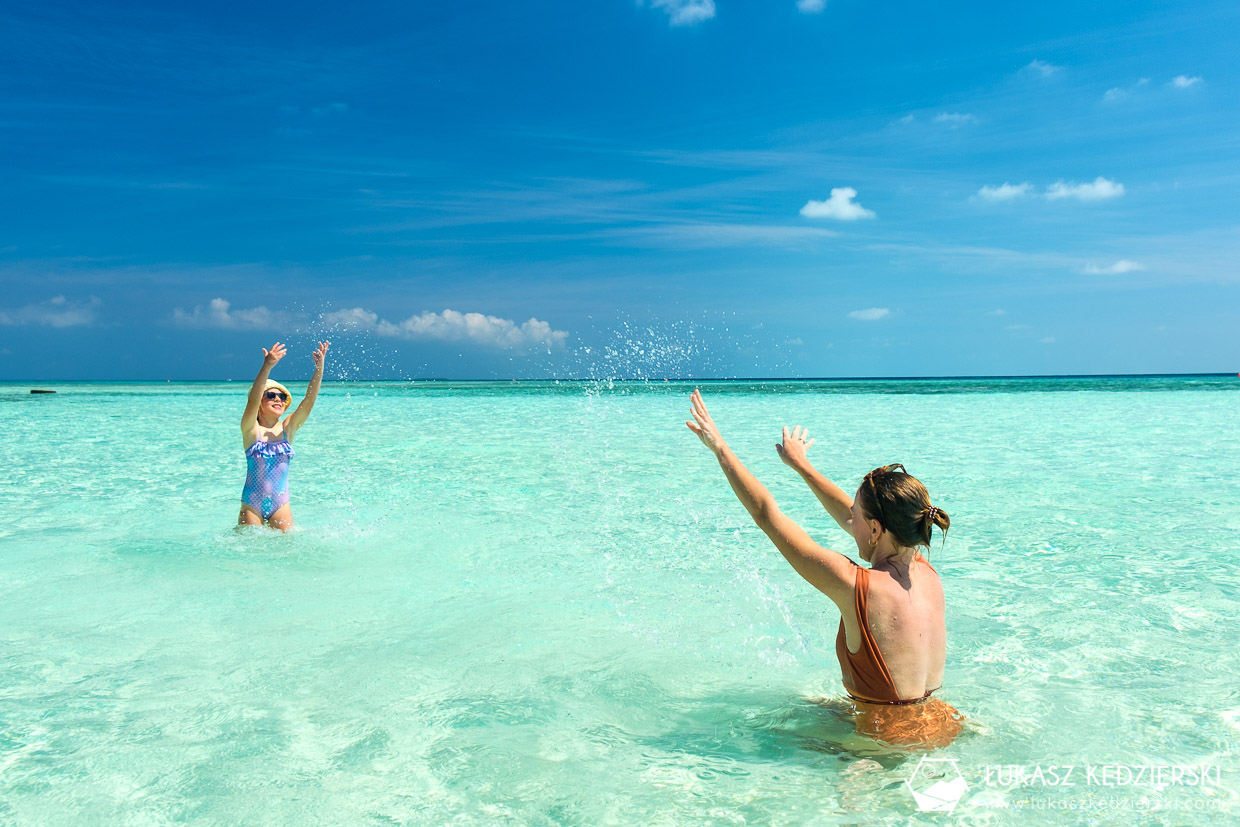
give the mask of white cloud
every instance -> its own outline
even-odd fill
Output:
[[[1002,309],[995,309],[997,310],[990,311],[988,315],[995,316],[1002,316],[1006,315],[1006,310]]]
[[[341,329],[355,329],[370,330],[376,328],[378,321],[378,315],[362,308],[352,308],[323,314],[321,319],[324,324]]]
[[[0,309],[0,326],[23,326],[34,325],[61,328],[91,325],[95,320],[96,311],[102,302],[96,297],[91,297],[88,302],[82,303],[69,301],[62,295],[58,295],[47,301],[11,309]]]
[[[943,112],[934,117],[934,122],[951,126],[954,129],[969,123],[975,122],[976,118],[972,114],[951,112]]]
[[[1051,336],[1047,336],[1049,337],[1044,337],[1040,339],[1040,343],[1047,344],[1053,344],[1056,342],[1056,338]]]
[[[1086,274],[1092,275],[1107,274],[1105,275],[1121,274],[1146,269],[1140,263],[1130,260],[1124,259],[1107,266],[1088,265],[1083,268],[1082,272]]]
[[[1104,96],[1104,101],[1113,102],[1127,98],[1149,82],[1149,78],[1141,78],[1131,86],[1126,88],[1120,87],[1115,87],[1107,90]]]
[[[1022,197],[1028,194],[1033,187],[1028,181],[1015,185],[1006,182],[998,187],[987,185],[978,190],[977,197],[987,201],[996,202],[1007,201]]]
[[[1042,77],[1049,77],[1060,71],[1061,67],[1049,63],[1038,59],[1034,59],[1024,67],[1025,71],[1036,74]]]
[[[804,340],[800,337],[796,337],[784,341],[784,346],[790,346],[799,347],[804,345]]]
[[[353,308],[324,314],[323,322],[357,330],[371,330],[381,336],[414,340],[466,341],[482,345],[503,348],[519,348],[533,346],[558,347],[564,344],[568,336],[566,331],[553,330],[548,323],[532,318],[518,326],[514,321],[473,312],[467,313],[446,309],[441,313],[427,312],[416,314],[397,324],[380,319],[376,313],[360,308]]]
[[[1123,184],[1114,182],[1100,176],[1091,183],[1066,183],[1062,181],[1057,182],[1049,187],[1046,192],[1046,199],[1051,200],[1057,200],[1067,198],[1074,198],[1084,201],[1092,201],[1108,199],[1123,195],[1125,191]]]
[[[694,25],[715,17],[716,11],[714,0],[651,0],[652,7],[663,9],[668,15],[671,26]]]
[[[852,311],[848,314],[849,318],[864,321],[873,321],[881,319],[891,314],[889,308],[872,308]]]
[[[853,201],[857,194],[856,190],[850,187],[832,188],[829,200],[825,201],[819,201],[809,200],[800,211],[800,215],[809,218],[829,218],[848,221],[876,217],[874,212],[863,207]]]
[[[210,328],[240,330],[265,330],[290,324],[291,320],[287,313],[270,310],[263,305],[254,308],[233,310],[229,301],[220,298],[213,298],[206,308],[197,305],[189,313],[177,307],[173,312],[173,323],[179,326],[191,328]]]
[[[613,231],[607,234],[615,237],[630,238],[638,242],[702,248],[760,245],[791,247],[802,246],[807,243],[838,236],[837,232],[816,227],[772,225],[687,223],[683,224],[667,224]]]
[[[1175,87],[1183,89],[1191,87],[1201,82],[1202,78],[1199,76],[1194,76],[1178,75],[1173,79],[1172,83]]]
[[[797,7],[800,12],[810,14],[821,13],[825,8],[826,0],[797,0]]]

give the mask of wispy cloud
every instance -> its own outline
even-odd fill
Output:
[[[1117,261],[1110,265],[1104,266],[1100,266],[1091,264],[1084,267],[1081,272],[1085,274],[1094,275],[1111,275],[1122,274],[1130,272],[1144,270],[1145,268],[1142,264],[1131,260],[1123,259]]]
[[[800,209],[800,215],[809,218],[829,218],[839,220],[849,221],[877,217],[874,212],[861,206],[852,200],[857,196],[857,191],[850,187],[832,188],[829,200],[823,201],[810,200]]]
[[[1124,185],[1100,176],[1092,182],[1083,183],[1059,181],[1047,187],[1044,195],[1047,200],[1059,200],[1067,198],[1073,198],[1083,201],[1095,201],[1119,197],[1125,193]],[[989,202],[1001,202],[1015,200],[1030,195],[1034,187],[1029,181],[1014,185],[1007,182],[999,186],[986,185],[980,188],[974,198]]]
[[[1195,76],[1177,75],[1172,81],[1172,85],[1178,88],[1183,89],[1189,88],[1202,82],[1201,76]]]
[[[1047,188],[1046,195],[1047,200],[1058,200],[1068,198],[1073,198],[1083,201],[1092,201],[1103,200],[1122,196],[1125,192],[1124,185],[1099,176],[1093,182],[1085,183],[1067,183],[1060,181]]]
[[[826,0],[797,0],[797,7],[800,12],[807,14],[812,14],[821,13],[825,8]]]
[[[874,321],[882,319],[890,315],[890,308],[881,308],[875,307],[866,309],[852,311],[848,313],[848,317],[856,320],[867,321]]]
[[[979,189],[976,197],[986,201],[995,202],[1009,201],[1026,196],[1032,189],[1032,184],[1025,182],[1015,185],[1006,182],[998,187],[987,185]]]
[[[989,312],[988,315],[995,316],[1002,316],[1006,315],[1006,310],[1002,309],[996,309]]]
[[[1141,271],[1129,271],[1125,279],[1082,279],[1078,276],[1094,251],[1057,252],[1042,250],[927,243],[891,242],[864,244],[861,249],[880,252],[910,266],[925,266],[930,263],[962,273],[989,274],[1000,268],[1013,273],[1036,274],[1063,274],[1062,284],[1101,290],[1114,289],[1181,287],[1188,284],[1240,284],[1240,273],[1234,264],[1240,257],[1240,229],[1230,226],[1224,229],[1197,230],[1170,234],[1145,233],[1125,239],[1124,253],[1143,266]]]
[[[172,191],[181,190],[209,190],[209,185],[195,182],[109,175],[77,175],[55,174],[40,176],[42,180],[56,184],[67,184],[79,187],[96,187],[104,189]]]
[[[519,325],[512,320],[473,312],[464,313],[446,308],[442,313],[428,312],[413,315],[403,321],[395,323],[380,319],[377,313],[359,307],[323,314],[323,323],[344,329],[372,331],[381,336],[414,340],[465,341],[480,345],[508,349],[517,349],[533,346],[562,347],[568,336],[567,331],[553,330],[549,323],[533,318]]]
[[[232,309],[230,302],[222,298],[213,298],[206,307],[196,306],[188,312],[180,308],[174,308],[172,322],[177,326],[202,329],[208,328],[238,330],[267,330],[291,324],[292,320],[287,312],[271,310],[263,306],[247,309]]]
[[[0,308],[0,326],[43,326],[57,328],[62,328],[92,325],[95,320],[97,310],[101,304],[100,298],[92,297],[86,302],[71,302],[62,295],[58,295],[47,301],[35,304],[30,304],[20,308],[6,309]]]
[[[669,21],[672,26],[694,25],[715,17],[716,11],[714,0],[651,0],[651,7],[664,10],[669,17]]]
[[[952,128],[958,128],[962,126],[977,121],[976,117],[971,114],[966,113],[948,112],[943,112],[935,116],[934,122],[946,125]]]
[[[344,330],[372,330],[378,325],[378,317],[376,313],[359,308],[353,308],[324,313],[320,320],[329,327]]]
[[[1129,97],[1148,84],[1149,78],[1141,78],[1129,87],[1115,87],[1108,89],[1104,95],[1104,101],[1111,102],[1116,102]]]
[[[837,232],[815,227],[726,223],[671,223],[652,226],[611,230],[599,234],[606,237],[632,240],[636,243],[698,248],[755,246],[794,247],[839,236]]]
[[[1045,78],[1053,75],[1061,71],[1061,67],[1052,64],[1038,59],[1034,59],[1024,67],[1023,71]]]

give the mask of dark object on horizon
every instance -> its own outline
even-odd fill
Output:
[[[32,394],[55,394],[56,392],[55,390],[39,389],[31,389],[30,392]]]

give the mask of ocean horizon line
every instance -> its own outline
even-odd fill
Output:
[[[1191,373],[1112,373],[1090,374],[970,374],[948,375],[764,377],[615,377],[469,378],[423,377],[400,379],[363,378],[335,379],[325,376],[325,381],[333,384],[484,383],[565,383],[588,384],[602,382],[643,383],[683,383],[706,382],[718,383],[805,382],[910,382],[921,381],[1099,379],[1217,378],[1240,377],[1233,372],[1195,372]],[[212,384],[246,383],[253,380],[227,378],[205,379],[42,379],[0,379],[0,385],[85,384]],[[300,382],[309,380],[293,379],[287,381]]]

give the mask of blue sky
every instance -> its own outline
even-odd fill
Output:
[[[334,341],[329,378],[616,376],[856,376],[1230,371],[1240,369],[1240,105],[1234,47],[1240,12],[1236,3],[875,4],[856,0],[610,0],[483,3],[244,4],[5,4],[0,11],[0,183],[0,379],[246,379],[257,369],[261,347],[278,338],[293,344],[282,377],[305,378],[315,337]]]

